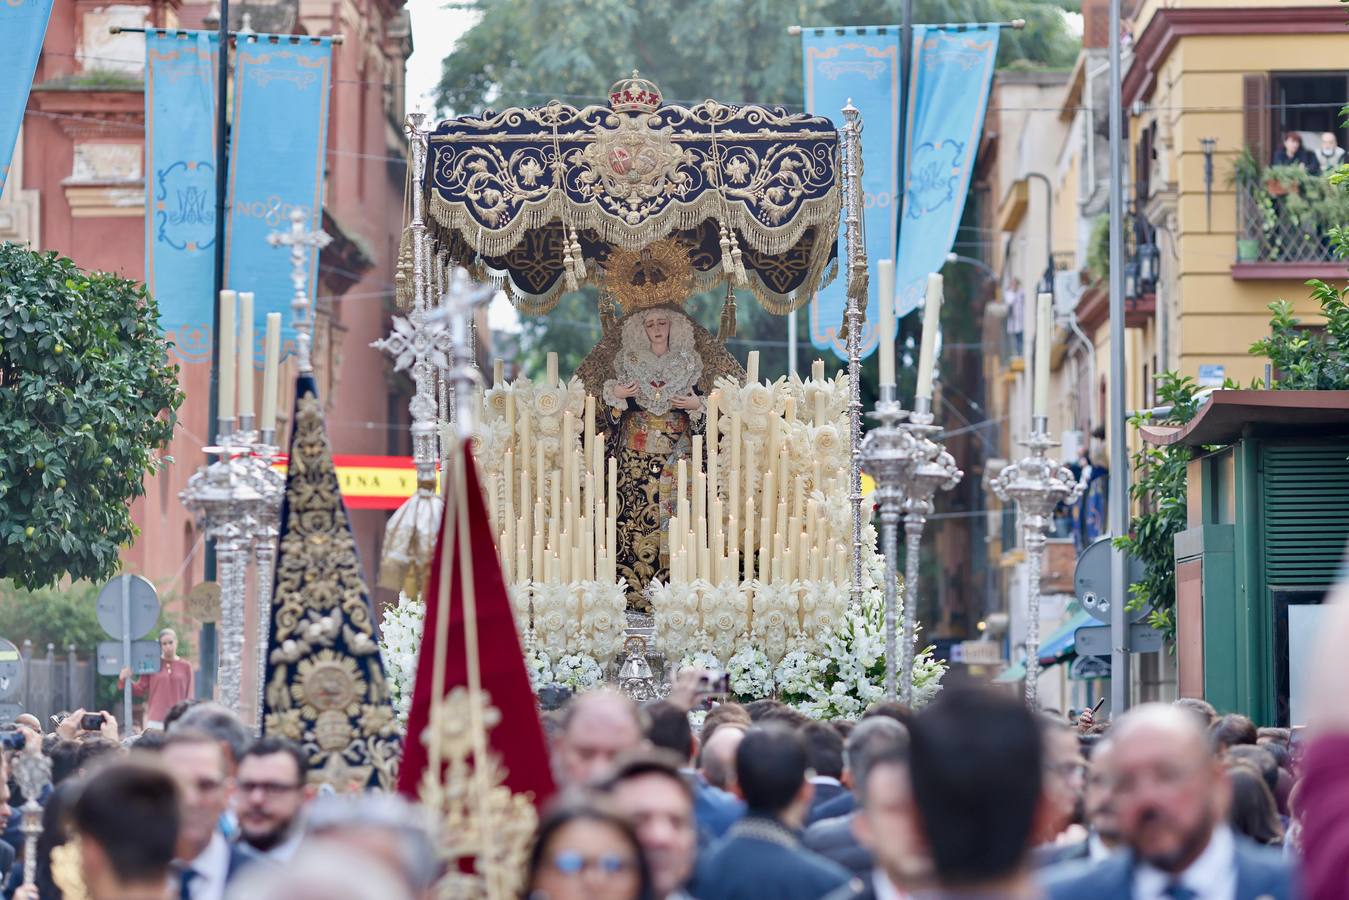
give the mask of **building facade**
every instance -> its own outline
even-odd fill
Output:
[[[344,42],[334,48],[323,226],[335,239],[321,254],[315,360],[335,452],[363,454],[406,452],[406,390],[368,343],[385,333],[393,292],[395,258],[403,220],[406,143],[402,132],[405,63],[412,47],[404,0],[345,0],[335,3],[300,0],[232,3],[231,27],[308,34],[343,34]],[[11,179],[0,205],[0,237],[70,256],[80,267],[109,271],[140,282],[144,277],[144,42],[140,33],[110,34],[109,27],[216,27],[212,6],[168,0],[127,0],[115,5],[74,0],[55,4],[26,113]],[[203,576],[204,543],[177,496],[204,457],[200,449],[208,443],[209,365],[182,362],[180,379],[186,397],[174,439],[166,452],[174,461],[146,483],[146,494],[132,508],[141,536],[124,554],[125,571],[144,575],[158,586],[163,600],[181,599]],[[376,573],[385,512],[356,510],[351,514],[367,577]]]

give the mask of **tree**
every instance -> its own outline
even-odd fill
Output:
[[[901,0],[803,0],[794,4],[773,0],[675,0],[466,0],[452,5],[477,12],[479,17],[446,58],[436,96],[442,111],[465,115],[488,106],[541,105],[553,99],[576,103],[602,102],[611,84],[635,67],[660,85],[666,97],[679,102],[696,102],[709,97],[728,102],[758,102],[800,108],[802,93],[800,39],[787,34],[790,25],[896,24],[901,18]],[[1018,61],[1064,67],[1074,61],[1079,43],[1068,31],[1062,11],[1077,4],[1022,0],[915,0],[915,22],[987,22],[1026,18],[1026,29],[1002,33],[998,62],[1001,67]]]
[[[0,244],[0,448],[0,574],[24,588],[37,589],[67,578],[102,581],[117,573],[120,549],[138,534],[130,515],[130,501],[144,493],[143,476],[156,472],[165,460],[157,454],[169,442],[183,397],[157,321],[157,306],[141,285],[110,274],[85,272],[55,253],[38,254],[11,243]]]

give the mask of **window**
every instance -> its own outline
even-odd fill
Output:
[[[1271,73],[1253,73],[1243,77],[1243,102],[1245,109],[1244,138],[1259,161],[1269,163],[1282,135],[1288,131],[1303,132],[1305,147],[1315,148],[1323,131],[1336,133],[1341,147],[1348,146],[1349,132],[1340,122],[1339,112],[1349,98],[1349,73],[1341,71],[1323,72]]]

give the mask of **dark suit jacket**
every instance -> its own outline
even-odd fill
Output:
[[[869,871],[865,876],[855,877],[846,885],[827,895],[823,900],[876,900],[876,894],[871,874]]]
[[[852,814],[820,821],[808,826],[801,841],[806,848],[838,864],[856,876],[869,877],[873,866],[872,854],[858,842],[852,831]]]
[[[694,815],[698,830],[700,847],[705,848],[725,835],[731,826],[744,815],[744,804],[732,794],[709,784],[695,773],[689,780],[694,796]]]
[[[1087,896],[1094,900],[1132,900],[1134,859],[1131,853],[1121,852],[1097,863],[1083,862],[1069,863],[1043,873],[1046,900],[1075,900]],[[1246,839],[1236,836],[1236,857],[1237,879],[1235,900],[1291,900],[1298,895],[1295,890],[1292,869],[1277,851],[1258,846]]]
[[[824,783],[816,783],[814,787],[814,793],[810,810],[807,816],[808,821],[822,805],[835,799],[842,794],[848,793],[847,789],[840,784]]]
[[[845,790],[826,801],[814,803],[807,817],[806,823],[808,827],[816,822],[851,814],[855,808],[855,799],[851,791]]]
[[[850,876],[846,870],[802,847],[797,835],[774,820],[753,816],[747,816],[729,830],[725,839],[713,849],[706,865],[701,867],[696,882],[688,892],[702,900],[817,900],[848,883]]]

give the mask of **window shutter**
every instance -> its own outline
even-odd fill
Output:
[[[1243,75],[1243,136],[1245,144],[1250,150],[1258,163],[1265,165],[1271,161],[1270,125],[1271,121],[1269,79],[1267,73],[1254,73]]]
[[[1336,581],[1349,531],[1349,441],[1341,440],[1266,445],[1262,450],[1263,484],[1263,534],[1266,571],[1269,585],[1330,585]]]

